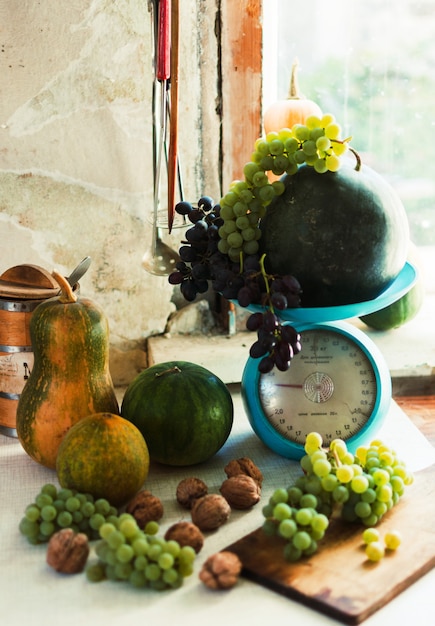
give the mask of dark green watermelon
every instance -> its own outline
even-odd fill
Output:
[[[233,404],[231,395],[225,384],[214,373],[199,365],[184,361],[172,361],[156,364],[141,372],[129,385],[122,400],[121,415],[133,423],[141,432],[146,442],[151,460],[164,464],[178,466],[194,465],[206,461],[219,451],[227,439],[231,431],[233,422]]]
[[[382,293],[398,275],[406,261],[409,237],[409,227],[405,210],[399,197],[389,183],[370,168],[364,165],[358,171],[347,163],[343,163],[339,171],[319,174],[310,166],[302,166],[296,174],[284,176],[285,192],[273,200],[260,224],[261,231],[260,250],[266,254],[266,268],[270,273],[294,275],[299,281],[303,290],[301,306],[308,307],[337,306],[372,300]]]

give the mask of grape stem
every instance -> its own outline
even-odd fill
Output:
[[[266,293],[268,297],[269,298],[270,294],[270,289],[268,277],[267,273],[265,269],[264,262],[267,254],[263,254],[260,259],[259,262],[261,273],[265,281]],[[273,312],[274,312],[274,308],[269,299],[269,305],[269,309]]]
[[[349,146],[348,148],[353,155],[355,156],[356,160],[355,171],[360,171],[362,164],[361,158],[356,150]]]
[[[362,165],[362,161],[360,156],[356,150],[349,145],[348,146],[349,151],[353,154],[356,160],[355,171],[360,171]],[[349,137],[343,140],[333,139],[332,138],[331,142],[342,144],[347,144],[351,141],[351,137]]]
[[[329,451],[332,455],[336,464],[336,467],[340,467],[342,464],[338,454],[335,448],[331,449],[330,447]]]

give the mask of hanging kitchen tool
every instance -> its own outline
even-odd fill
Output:
[[[168,96],[171,67],[170,52],[171,25],[170,0],[154,0],[149,6],[153,36],[153,67],[154,75],[152,101],[153,131],[153,223],[151,249],[144,254],[142,261],[142,265],[147,272],[157,275],[168,275],[174,268],[179,258],[178,254],[162,241],[158,220],[158,212],[160,201],[160,187],[163,158],[167,167],[166,145],[168,112]],[[157,118],[159,122],[159,134],[157,130]],[[156,98],[159,91],[160,99]],[[157,106],[159,109],[157,116]]]
[[[182,202],[184,199],[184,188],[181,168],[180,163],[180,159],[177,148],[176,160],[176,177],[178,181],[178,188],[179,198]],[[171,124],[171,113],[170,94],[170,90],[168,90],[167,95],[167,101],[168,119]],[[182,227],[186,225],[186,217],[184,214],[181,218],[181,224],[177,225],[178,227]],[[168,151],[167,148],[165,154],[166,156],[166,165],[168,169],[169,158]],[[172,221],[172,227],[174,227],[174,223]],[[172,219],[175,217],[173,215]]]
[[[171,0],[171,44],[170,67],[170,78],[171,82],[170,97],[170,110],[171,114],[170,125],[170,135],[168,161],[168,223],[169,233],[172,230],[174,217],[175,197],[175,184],[177,168],[178,138],[178,93],[179,47],[179,0]]]
[[[72,271],[68,277],[66,277],[67,280],[73,288],[88,270],[91,264],[91,257],[86,255],[82,260]]]

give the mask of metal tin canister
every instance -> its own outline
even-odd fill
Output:
[[[0,297],[0,433],[16,438],[16,412],[19,399],[24,386],[33,366],[34,357],[31,344],[29,325],[34,310],[43,300],[8,300]]]

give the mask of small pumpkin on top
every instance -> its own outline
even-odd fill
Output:
[[[273,131],[277,132],[283,128],[291,128],[295,124],[305,124],[306,119],[312,115],[322,118],[322,112],[318,104],[302,95],[299,89],[297,70],[298,70],[298,62],[296,59],[292,66],[288,98],[274,102],[265,111],[263,117],[263,125],[266,134]]]

